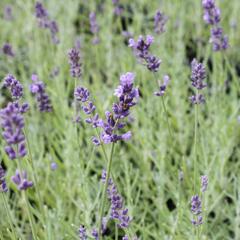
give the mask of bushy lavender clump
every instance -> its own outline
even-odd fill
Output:
[[[14,20],[13,19],[12,6],[10,5],[6,5],[4,8],[4,19],[8,21]]]
[[[0,193],[3,192],[7,192],[8,190],[8,189],[5,178],[5,171],[0,163]]]
[[[2,48],[3,55],[4,54],[7,56],[14,57],[15,55],[12,48],[12,45],[8,43],[5,43]]]
[[[15,175],[11,177],[11,179],[17,186],[19,191],[20,190],[27,190],[27,189],[32,187],[33,186],[33,182],[32,181],[28,181],[27,179],[27,175],[26,171],[19,172],[21,171],[17,170],[16,171]]]
[[[163,84],[159,83],[159,91],[155,92],[154,91],[154,95],[158,96],[162,96],[164,95],[170,80],[170,77],[167,75],[166,74],[163,78],[163,83],[161,83]]]
[[[115,91],[114,95],[118,97],[118,102],[114,103],[112,107],[112,111],[105,111],[106,120],[104,121],[100,119],[98,114],[95,112],[96,108],[92,101],[89,100],[89,94],[88,90],[82,87],[77,87],[75,90],[75,96],[77,100],[83,103],[82,108],[85,114],[89,116],[86,120],[87,123],[92,125],[93,128],[101,128],[102,130],[100,135],[100,139],[93,137],[92,140],[95,145],[100,145],[101,142],[107,144],[112,142],[116,142],[122,140],[129,140],[131,137],[131,132],[129,131],[120,135],[116,133],[116,131],[124,128],[125,124],[123,121],[126,117],[128,117],[130,113],[130,108],[137,104],[136,99],[138,99],[139,94],[137,88],[133,88],[134,77],[135,77],[133,73],[129,72],[124,74],[120,77],[120,84]]]
[[[27,103],[21,106],[17,103],[13,103],[9,102],[6,108],[0,110],[0,120],[1,125],[4,130],[3,132],[3,136],[7,143],[7,146],[5,147],[5,151],[11,160],[21,157],[24,157],[27,153],[25,141],[25,137],[23,132],[24,124],[24,119],[22,115],[22,113],[26,112],[28,108],[28,107]]]
[[[109,199],[111,204],[111,208],[110,217],[118,222],[117,226],[120,228],[128,228],[131,221],[131,219],[128,214],[128,210],[129,209],[125,208],[124,209],[123,200],[120,194],[118,193],[117,188],[113,182],[111,178],[110,178],[108,182],[108,186],[107,190],[108,198]],[[104,184],[106,180],[106,172],[105,169],[102,173],[102,180]]]
[[[223,31],[221,27],[219,26],[220,22],[220,14],[221,16],[220,9],[215,5],[215,1],[213,0],[202,0],[202,5],[204,10],[204,14],[203,18],[207,24],[209,24],[211,27],[211,35],[210,42],[211,42],[213,46],[213,50],[216,51],[226,50],[228,47],[228,37],[225,35],[223,35]]]
[[[23,86],[21,84],[13,75],[9,74],[4,78],[4,81],[3,86],[9,88],[11,92],[12,98],[14,99],[18,99],[22,97],[23,95]]]
[[[200,197],[198,195],[194,195],[191,200],[191,210],[192,214],[196,216],[196,218],[192,220],[192,224],[196,226],[201,225],[203,223],[202,218],[202,216],[200,215],[202,211],[202,203]]]
[[[59,31],[58,26],[56,22],[56,21],[50,19],[47,11],[44,7],[42,3],[38,2],[36,2],[35,7],[35,15],[38,21],[38,23],[39,27],[47,29],[50,31],[52,40],[54,44],[58,44],[59,42],[59,38],[58,40],[57,34]]]
[[[160,34],[164,32],[165,32],[165,26],[168,19],[167,16],[166,17],[163,13],[158,10],[155,15],[154,18],[154,29],[155,33]]]
[[[45,84],[41,81],[39,79],[37,75],[35,74],[32,75],[32,79],[33,83],[30,86],[30,90],[36,97],[38,103],[38,107],[40,112],[50,112],[52,111],[52,107],[51,102],[47,93],[46,94]]]
[[[198,93],[198,92],[207,86],[207,84],[203,83],[203,82],[206,77],[206,72],[205,68],[203,64],[196,61],[198,60],[194,59],[191,64],[192,71],[191,78],[192,86],[197,89],[197,94],[190,97],[191,102],[194,104],[200,104],[205,102],[204,96],[203,95]]]
[[[90,30],[91,32],[94,36],[92,40],[93,45],[94,44],[98,44],[100,41],[99,37],[98,36],[99,30],[99,26],[96,19],[96,14],[95,12],[91,12],[89,15]]]
[[[123,12],[124,9],[119,2],[119,0],[112,0],[112,2],[114,6],[114,14],[117,16],[121,16]]]
[[[130,46],[133,50],[133,51],[142,64],[146,66],[150,72],[157,72],[160,66],[161,62],[161,60],[156,57],[149,52],[150,47],[154,41],[154,39],[151,35],[147,35],[145,39],[144,38],[143,36],[139,36],[139,37],[136,43],[133,38],[130,38],[129,41],[129,48]]]
[[[73,48],[69,50],[68,55],[70,67],[70,72],[72,76],[72,77],[76,77],[77,78],[81,77],[81,68],[80,57],[80,53],[78,49],[74,48]]]

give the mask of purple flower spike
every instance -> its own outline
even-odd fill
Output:
[[[18,170],[17,169],[15,175],[11,177],[11,179],[17,186],[19,190],[27,190],[27,189],[32,187],[33,186],[33,182],[32,181],[28,181],[27,179],[27,175],[26,171],[21,172]]]
[[[6,5],[4,9],[4,19],[8,21],[9,21],[13,20],[12,7],[11,5]]]
[[[92,230],[92,235],[95,240],[98,240],[99,239],[97,230],[95,229]]]
[[[15,55],[12,48],[12,45],[8,44],[10,43],[5,43],[2,48],[3,55],[4,54],[8,56],[12,57],[16,56]]]
[[[212,28],[211,31],[211,35],[210,42],[211,42],[213,46],[213,50],[216,51],[226,50],[228,47],[228,37],[225,35],[223,35],[223,31],[222,28],[218,27],[216,28]]]
[[[79,234],[80,240],[87,240],[86,228],[82,225],[79,227]]]
[[[207,190],[208,184],[208,177],[206,175],[202,175],[204,176],[201,176],[201,191],[204,192]]]
[[[124,236],[123,236],[122,240],[129,240],[128,236],[126,235]]]
[[[94,36],[92,42],[93,44],[97,44],[101,41],[100,40],[98,36],[99,30],[99,26],[96,19],[96,14],[95,12],[91,12],[89,15],[90,29],[91,32]]]
[[[165,26],[168,19],[165,15],[158,10],[155,15],[154,20],[154,29],[155,33],[160,34],[164,32],[165,32]]]
[[[68,53],[70,68],[71,76],[73,77],[80,78],[81,76],[81,68],[80,57],[80,53],[78,49],[74,48],[72,48]]]
[[[4,87],[6,87],[10,89],[12,96],[13,99],[18,99],[22,97],[23,93],[23,88],[21,84],[13,75],[9,74],[4,78]]]
[[[155,92],[154,91],[154,95],[158,96],[162,96],[164,95],[170,80],[170,77],[167,75],[166,74],[163,78],[163,84],[160,83],[159,86],[159,91]]]
[[[93,113],[94,112],[96,108],[92,102],[90,101],[89,100],[88,104],[83,106],[82,108],[86,115],[87,114],[88,115]]]
[[[3,132],[3,136],[6,141],[8,145],[5,147],[5,151],[9,157],[12,160],[18,157],[24,157],[27,153],[27,151],[25,145],[25,137],[23,132],[24,124],[24,119],[20,111],[20,108],[18,103],[9,103],[6,108],[0,110],[0,121],[1,125],[4,130]]]
[[[79,102],[84,102],[88,101],[89,97],[89,95],[90,95],[88,90],[86,88],[78,86],[75,90],[74,94],[76,98],[76,100],[81,101]]]
[[[33,83],[30,86],[30,90],[36,97],[36,99],[38,103],[38,107],[40,112],[50,112],[52,111],[52,107],[51,102],[47,93],[46,94],[45,84],[41,81],[39,79],[37,75],[35,74],[32,75],[32,79]]]
[[[55,171],[58,167],[57,163],[55,162],[51,162],[51,166],[50,164],[51,168],[51,170]]]
[[[7,192],[8,190],[8,189],[5,178],[5,171],[2,167],[0,163],[0,193],[3,192]]]
[[[191,200],[191,210],[194,215],[199,215],[202,211],[201,200],[199,196],[198,195],[194,195]]]

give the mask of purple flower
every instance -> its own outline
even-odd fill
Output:
[[[170,80],[170,77],[167,75],[166,74],[163,78],[163,84],[159,83],[159,91],[155,92],[154,91],[154,95],[158,96],[162,96],[164,95]]]
[[[194,215],[199,215],[202,211],[201,199],[200,198],[198,195],[194,195],[191,200],[191,210]]]
[[[108,186],[107,190],[108,198],[111,204],[111,208],[110,217],[118,222],[118,227],[121,228],[128,228],[129,225],[131,221],[131,219],[128,214],[128,210],[129,209],[125,208],[124,209],[123,200],[120,194],[118,193],[117,188],[113,182],[111,178],[110,178],[108,182]],[[106,174],[105,170],[104,170],[101,178],[103,182],[104,184],[106,180]]]
[[[8,21],[9,21],[13,20],[12,7],[11,5],[6,5],[4,9],[4,19]]]
[[[202,1],[202,5],[203,7],[205,12],[204,13],[204,17],[203,17],[206,23],[212,25],[218,24],[220,21],[220,9],[216,7],[214,0],[204,0]]]
[[[158,10],[155,15],[154,20],[154,29],[155,33],[160,34],[164,32],[165,32],[165,25],[168,19],[165,15]]]
[[[33,186],[33,182],[32,181],[28,181],[27,179],[27,175],[26,171],[21,172],[18,170],[17,169],[15,175],[11,177],[11,179],[17,186],[19,191],[20,190],[27,190],[27,189],[32,187]]]
[[[93,236],[95,240],[98,240],[99,239],[97,230],[95,229],[93,229],[92,232],[92,236]]]
[[[92,41],[93,44],[98,44],[100,41],[98,36],[99,30],[99,26],[96,19],[96,14],[95,12],[91,12],[89,15],[90,29],[91,33],[95,36],[94,37]]]
[[[112,0],[112,2],[114,6],[114,14],[118,16],[122,15],[124,8],[120,5],[119,0]]]
[[[129,240],[128,236],[126,235],[124,236],[123,236],[122,240]]]
[[[70,68],[70,70],[72,77],[76,77],[77,78],[81,77],[81,70],[80,55],[79,50],[75,48],[72,48],[68,53]]]
[[[143,36],[139,36],[139,37],[136,43],[134,40],[135,39],[130,38],[129,41],[129,48],[130,46],[133,50],[133,51],[140,62],[148,68],[148,70],[152,71],[153,72],[157,72],[160,66],[161,62],[161,60],[154,56],[155,55],[150,54],[149,49],[153,42],[154,42],[154,38],[150,35],[147,35],[145,39]]]
[[[53,170],[53,171],[57,169],[58,167],[57,163],[56,162],[52,162],[51,165],[51,170]]]
[[[192,219],[192,221],[191,221],[194,226],[198,226],[202,224],[203,224],[203,220],[201,215],[199,215],[199,217],[198,215],[196,219]]]
[[[38,103],[38,107],[40,112],[50,112],[52,111],[52,107],[51,102],[47,93],[46,92],[45,86],[43,82],[39,80],[38,76],[35,74],[32,75],[32,79],[33,83],[30,86],[30,90],[36,97]]]
[[[24,119],[21,112],[20,113],[21,108],[20,108],[18,103],[8,103],[7,107],[3,109],[0,110],[0,120],[1,125],[4,130],[3,132],[3,136],[6,141],[8,145],[5,148],[5,150],[10,159],[14,159],[18,157],[24,157],[27,153],[26,147],[25,144],[25,137],[23,132],[24,124]]]
[[[85,114],[89,115],[93,113],[94,112],[96,108],[92,102],[90,101],[86,104],[88,105],[84,105],[82,108],[85,113]]]
[[[8,190],[8,189],[5,178],[5,171],[2,167],[0,163],[0,193],[3,192],[7,192]]]
[[[201,176],[201,191],[204,192],[207,190],[208,184],[208,177],[206,175],[202,175],[204,176]]]
[[[193,104],[198,104],[206,102],[202,94],[199,94],[198,91],[201,90],[207,86],[207,84],[203,83],[203,82],[206,77],[206,72],[205,68],[203,64],[196,61],[198,60],[194,59],[191,64],[192,70],[191,78],[192,86],[197,89],[197,94],[190,97],[190,99]]]
[[[88,90],[86,88],[79,86],[75,89],[74,93],[76,100],[81,101],[79,102],[84,102],[88,101],[89,97],[89,95],[90,95]]]
[[[218,28],[212,28],[211,31],[211,36],[210,41],[213,45],[213,50],[216,51],[226,50],[228,47],[228,37],[225,35],[223,35],[223,31],[221,27],[216,27]]]
[[[7,43],[5,43],[2,48],[3,55],[4,54],[8,56],[13,57],[15,56],[15,55],[12,48],[11,44]]]
[[[19,81],[13,76],[14,75],[9,74],[4,78],[4,87],[6,87],[10,89],[12,96],[13,99],[18,99],[22,97],[23,93],[23,88]]]
[[[82,225],[79,227],[79,234],[80,240],[87,240],[86,228]]]

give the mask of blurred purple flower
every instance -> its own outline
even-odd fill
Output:
[[[0,163],[0,193],[5,192],[9,191],[8,190],[8,189],[5,178],[5,171]]]
[[[223,31],[221,27],[215,27],[217,28],[212,28],[211,31],[211,36],[210,41],[213,45],[213,50],[216,51],[226,50],[228,47],[228,37],[225,35],[223,35]]]
[[[154,29],[155,33],[160,34],[164,32],[165,32],[165,26],[168,19],[167,16],[166,16],[158,10],[155,15],[154,20]]]
[[[12,48],[11,44],[7,43],[5,43],[2,48],[3,55],[4,54],[7,56],[14,57],[15,55]]]
[[[98,36],[99,30],[99,26],[96,19],[96,14],[95,12],[91,12],[89,15],[90,29],[91,32],[94,36],[92,40],[92,41],[93,44],[97,44],[101,41],[100,40]]]
[[[204,176],[201,176],[201,191],[204,192],[207,190],[208,184],[208,177],[206,175],[202,175]]]
[[[81,68],[80,57],[80,53],[78,49],[74,48],[73,48],[71,49],[70,49],[68,53],[70,68],[70,70],[72,77],[80,78],[81,76]]]
[[[163,78],[163,83],[161,83],[163,84],[159,83],[159,91],[155,92],[154,91],[154,95],[158,96],[162,96],[164,95],[170,80],[170,77],[167,75],[166,74]]]
[[[93,236],[95,240],[98,240],[99,239],[97,230],[95,229],[93,229],[92,232],[92,236]]]
[[[202,224],[203,223],[202,218],[202,216],[200,215],[202,211],[202,203],[200,197],[198,195],[194,195],[191,199],[191,211],[193,215],[196,215],[196,218],[192,220],[192,224],[196,226],[198,226]]]
[[[114,14],[118,16],[122,15],[122,14],[124,10],[123,6],[119,3],[119,0],[112,0],[112,1],[114,8]]]
[[[55,162],[51,162],[51,170],[53,170],[53,171],[57,169],[58,167],[57,163]]]
[[[51,102],[47,93],[46,92],[45,86],[43,82],[39,80],[38,76],[35,74],[32,75],[32,79],[33,83],[30,86],[30,90],[36,97],[36,99],[38,103],[38,107],[40,112],[50,112],[52,111],[52,107]]]
[[[27,179],[27,175],[26,171],[21,172],[18,170],[17,169],[15,175],[11,177],[11,179],[17,186],[19,191],[20,190],[27,190],[27,189],[32,187],[33,186],[33,182],[32,181],[28,181]]]
[[[11,5],[6,5],[4,8],[4,19],[8,21],[9,21],[13,20],[12,7]]]
[[[79,227],[79,234],[80,240],[87,240],[86,228],[82,225]]]
[[[11,94],[13,99],[20,99],[23,95],[23,86],[21,84],[13,75],[9,74],[4,78],[4,81],[3,86],[8,88],[9,90],[10,88]]]

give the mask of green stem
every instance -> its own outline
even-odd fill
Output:
[[[163,108],[164,108],[165,116],[166,116],[166,120],[168,128],[169,134],[173,140],[173,134],[172,134],[169,122],[168,114],[167,111],[164,99],[164,96],[161,96]]]
[[[112,143],[111,151],[110,156],[110,158],[108,160],[107,167],[106,178],[103,191],[101,202],[100,210],[100,214],[99,225],[98,232],[99,240],[103,239],[102,238],[101,234],[102,220],[104,212],[106,193],[107,191],[108,183],[110,176],[112,161],[114,149],[114,143]]]
[[[115,240],[118,240],[118,227],[116,222],[115,225]]]
[[[198,104],[195,104],[195,128],[194,133],[195,131],[194,144],[194,156],[195,154],[194,159],[194,195],[196,191],[197,177],[197,145],[198,129]],[[198,96],[198,91],[197,94]]]
[[[4,207],[6,211],[8,220],[11,228],[11,230],[14,236],[14,240],[15,239],[17,240],[17,236],[14,228],[13,223],[10,212],[6,199],[4,194],[6,193],[3,193],[1,194],[3,199]]]
[[[37,240],[36,234],[33,222],[33,217],[31,212],[30,207],[26,193],[26,190],[23,190],[22,192],[23,196],[26,206],[28,216],[30,224],[33,237],[34,240]],[[23,173],[22,167],[21,164],[21,160],[19,159],[17,159],[17,162],[19,169],[21,179],[23,179],[22,173]]]

